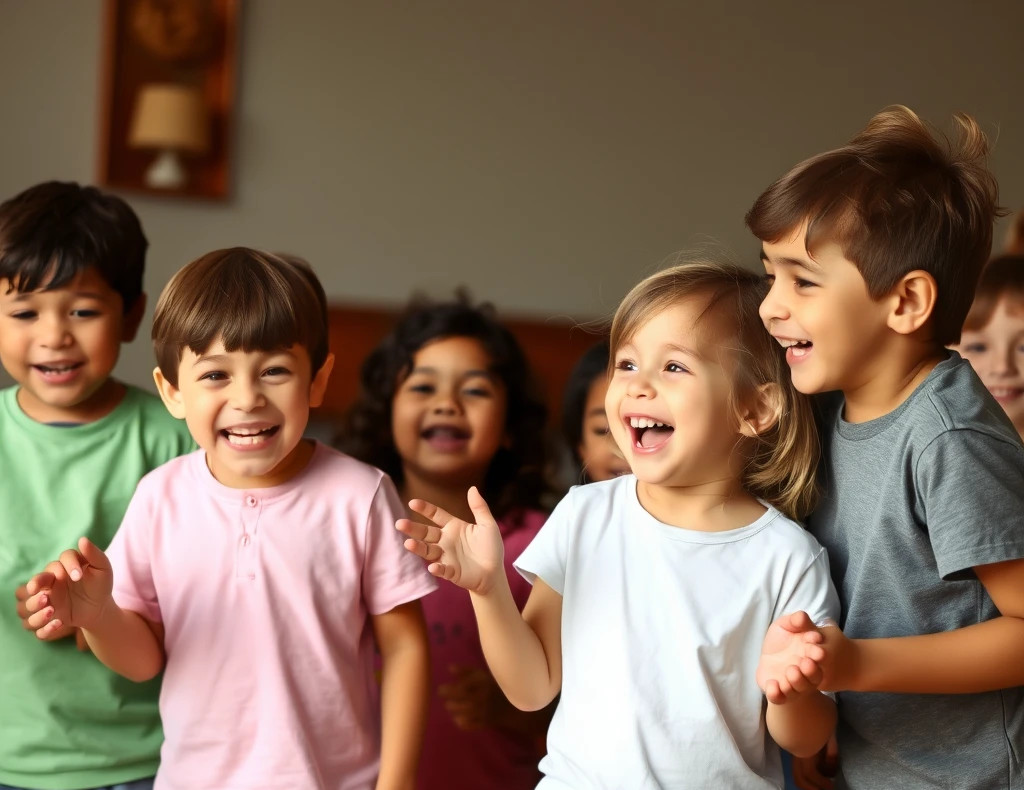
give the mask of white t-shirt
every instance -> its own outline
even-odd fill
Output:
[[[780,756],[765,727],[763,695],[754,676],[764,635],[774,618],[803,609],[816,621],[826,617],[838,618],[839,607],[824,550],[802,527],[771,508],[752,525],[724,532],[693,531],[661,523],[644,510],[637,497],[635,476],[572,488],[514,566],[531,582],[538,576],[562,596],[562,695],[548,734],[548,753],[539,765],[545,776],[538,788],[731,788],[782,787]]]

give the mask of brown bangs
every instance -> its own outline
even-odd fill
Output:
[[[1024,311],[1024,255],[1006,255],[995,258],[986,266],[981,275],[972,305],[964,323],[964,330],[978,330],[987,325],[996,306],[1002,298],[1007,297],[1017,301],[1019,310]]]
[[[232,248],[208,253],[184,267],[171,279],[161,296],[155,311],[152,334],[158,364],[165,378],[176,386],[178,368],[184,348],[200,355],[219,339],[227,351],[260,351],[282,349],[298,344],[307,349],[314,374],[322,365],[327,355],[326,301],[321,286],[310,268],[302,261],[246,248]]]

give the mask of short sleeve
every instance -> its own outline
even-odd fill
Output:
[[[162,622],[162,617],[152,570],[152,530],[156,522],[144,480],[131,499],[121,524],[106,552],[113,574],[113,598],[120,607],[137,613],[154,622]]]
[[[561,500],[531,542],[513,563],[513,567],[532,585],[538,577],[559,594],[564,595],[565,583],[573,530],[575,526],[574,490],[571,491]]]
[[[927,446],[919,459],[915,473],[922,512],[918,514],[927,528],[940,575],[945,579],[965,578],[967,570],[975,566],[1024,558],[1024,446],[978,430],[961,429],[942,433]]]
[[[840,619],[840,603],[831,576],[827,553],[824,548],[817,546],[811,561],[800,575],[787,584],[778,606],[773,616],[773,620],[783,615],[798,611],[805,611],[815,623],[821,623],[827,620],[832,620],[838,623]]]
[[[418,599],[433,591],[437,585],[426,569],[422,560],[404,548],[402,535],[395,528],[396,521],[407,516],[391,479],[383,475],[370,505],[365,530],[365,555],[363,560],[362,592],[369,614],[374,615],[383,614],[402,604]]]

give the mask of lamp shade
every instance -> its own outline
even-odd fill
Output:
[[[193,85],[169,84],[148,84],[141,88],[137,97],[129,135],[129,144],[134,147],[179,150],[202,153],[208,149],[210,139],[209,118],[202,91]]]

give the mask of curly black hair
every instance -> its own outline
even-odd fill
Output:
[[[349,455],[382,469],[400,486],[403,479],[402,461],[395,447],[391,424],[392,403],[399,386],[410,373],[416,353],[431,342],[451,337],[466,337],[479,341],[492,359],[491,371],[503,382],[507,397],[505,428],[508,442],[499,449],[491,461],[484,480],[482,492],[498,518],[524,508],[540,508],[547,489],[545,474],[546,453],[544,431],[548,411],[536,393],[535,383],[524,353],[512,333],[497,320],[493,306],[488,303],[474,305],[466,293],[459,291],[453,301],[437,302],[421,297],[412,300],[391,331],[365,359],[360,371],[360,393],[356,402],[346,413],[334,444]]]

